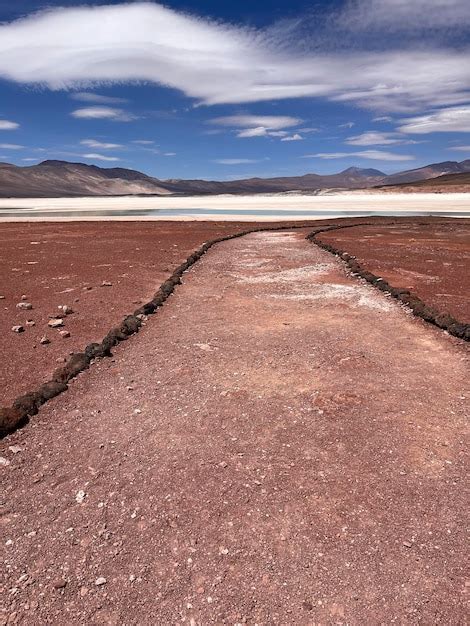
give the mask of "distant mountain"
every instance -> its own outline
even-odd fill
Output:
[[[466,173],[449,174],[415,182],[384,186],[380,187],[380,191],[409,193],[410,192],[428,192],[433,193],[456,192],[470,192],[470,171]]]
[[[90,165],[49,160],[33,166],[21,167],[5,163],[0,163],[0,197],[60,197],[83,196],[108,196],[142,194],[154,194],[165,195],[171,193],[160,185],[158,180],[139,172],[122,168],[102,168]]]
[[[397,184],[406,183],[429,179],[449,174],[457,174],[470,172],[470,160],[466,160],[461,162],[449,161],[429,165],[421,168],[405,171],[389,176],[384,179],[384,184]]]
[[[436,177],[443,174],[470,172],[470,161],[440,163],[388,176],[379,170],[351,167],[337,174],[323,175],[312,173],[301,176],[268,178],[254,178],[230,181],[182,180],[161,180],[137,171],[123,168],[102,168],[97,166],[63,161],[48,160],[33,166],[21,167],[6,163],[0,163],[0,197],[62,197],[85,196],[153,195],[250,194],[296,192],[312,193],[324,189],[360,189],[412,182]]]

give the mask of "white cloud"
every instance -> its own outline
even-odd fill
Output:
[[[357,157],[365,159],[384,161],[403,161],[414,160],[415,156],[397,154],[379,150],[365,150],[367,151],[351,152],[321,153],[306,155],[302,158],[308,158],[335,159],[339,159],[351,157]]]
[[[171,157],[176,156],[177,153],[173,152],[167,152],[162,154],[164,155],[162,156]]]
[[[105,104],[114,104],[125,103],[129,101],[125,98],[113,97],[105,96],[94,93],[86,92],[80,92],[76,93],[73,93],[69,96],[73,99],[78,101],[90,103]]]
[[[278,137],[282,138],[287,137],[290,133],[281,129],[290,128],[299,124],[303,120],[289,116],[267,116],[245,115],[234,115],[232,116],[221,117],[210,120],[210,123],[223,126],[232,127],[238,127],[237,137],[241,138],[264,137]]]
[[[22,158],[22,161],[25,162],[34,162],[40,160],[37,158]]]
[[[350,129],[355,126],[355,122],[350,121],[350,122],[345,123],[338,126],[340,128],[345,128]]]
[[[134,140],[130,143],[142,145],[151,145],[155,143],[154,141],[150,140]]]
[[[72,116],[79,119],[108,119],[114,121],[128,122],[136,119],[136,116],[121,109],[103,106],[93,106],[76,110],[71,113]]]
[[[118,149],[124,147],[120,144],[102,142],[92,139],[81,140],[80,144],[87,146],[91,148],[102,149]]]
[[[470,145],[465,145],[461,146],[456,146],[448,149],[455,151],[458,151],[470,153]]]
[[[16,150],[20,150],[24,148],[24,146],[16,144],[5,143],[1,143],[0,145],[0,149]]]
[[[359,135],[351,137],[345,140],[345,143],[349,145],[365,146],[378,145],[404,145],[417,143],[416,141],[410,140],[397,133],[391,132],[386,132],[368,131]]]
[[[117,157],[115,157],[103,155],[96,153],[88,153],[90,154],[86,154],[82,155],[84,158],[97,160],[115,162],[121,160]]]
[[[0,26],[0,77],[18,82],[46,85],[53,89],[71,89],[143,81],[148,81],[176,89],[204,104],[241,103],[297,98],[307,96],[354,103],[366,108],[403,112],[411,112],[437,106],[453,106],[470,101],[470,53],[468,44],[439,47],[433,40],[425,49],[421,43],[404,45],[402,41],[388,43],[388,49],[363,50],[358,46],[322,52],[319,48],[300,50],[296,36],[274,29],[263,31],[226,24],[177,12],[158,4],[147,2],[136,2],[109,6],[87,6],[44,11]],[[387,25],[389,20],[404,25],[412,18],[424,25],[431,13],[446,24],[466,24],[470,3],[466,0],[361,0],[358,4],[360,17],[363,6],[369,23]],[[344,23],[354,26],[351,15]]]
[[[470,5],[468,0],[350,0],[338,17],[338,23],[340,27],[356,31],[371,31],[402,32],[461,27],[470,26]]]
[[[19,128],[19,124],[8,120],[2,120],[4,119],[0,120],[0,130],[14,130],[18,128]]]
[[[425,134],[437,132],[470,132],[470,106],[463,106],[444,109],[429,114],[408,119],[402,120],[403,124],[399,129],[401,132],[415,134]]]
[[[235,128],[251,128],[249,129],[264,128],[270,130],[278,130],[295,126],[299,124],[302,120],[301,119],[289,116],[268,116],[246,115],[232,115],[234,116],[229,116],[214,118],[209,122],[213,124]]]
[[[216,163],[226,165],[233,165],[244,164],[257,163],[261,161],[262,160],[257,159],[237,158],[239,159],[236,158],[232,159],[217,159],[213,161]]]
[[[284,137],[280,140],[283,142],[286,142],[299,141],[304,139],[300,134],[296,133],[290,136]]]
[[[373,120],[372,121],[377,123],[384,122],[392,122],[393,120],[393,118],[389,116],[380,116],[373,118]]]

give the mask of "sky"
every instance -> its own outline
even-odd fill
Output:
[[[170,0],[164,4],[153,2],[101,2],[0,0],[0,161],[26,166],[50,159],[136,169],[160,178],[200,178],[226,180],[256,176],[292,176],[310,172],[334,173],[352,166],[378,169],[387,173],[419,167],[429,163],[470,158],[470,0],[332,0],[326,1]]]

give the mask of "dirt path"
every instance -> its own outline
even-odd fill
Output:
[[[76,379],[68,392],[47,404],[30,425],[1,442],[5,506],[2,518],[5,620],[26,624],[294,624],[465,623],[467,614],[466,593],[470,589],[465,557],[466,524],[465,459],[469,389],[468,346],[413,318],[379,291],[347,276],[338,260],[309,243],[298,233],[259,233],[217,245],[185,277],[184,284],[138,335],[116,349],[114,359],[102,361]]]

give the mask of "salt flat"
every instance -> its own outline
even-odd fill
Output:
[[[278,221],[284,217],[289,220],[321,219],[327,217],[339,217],[375,214],[382,215],[414,215],[452,214],[456,217],[468,217],[470,213],[470,195],[465,193],[445,194],[389,194],[343,193],[315,196],[296,195],[234,196],[229,195],[184,197],[139,197],[133,196],[117,197],[49,198],[26,198],[0,199],[0,221],[55,221],[99,219],[110,220],[209,220]]]

